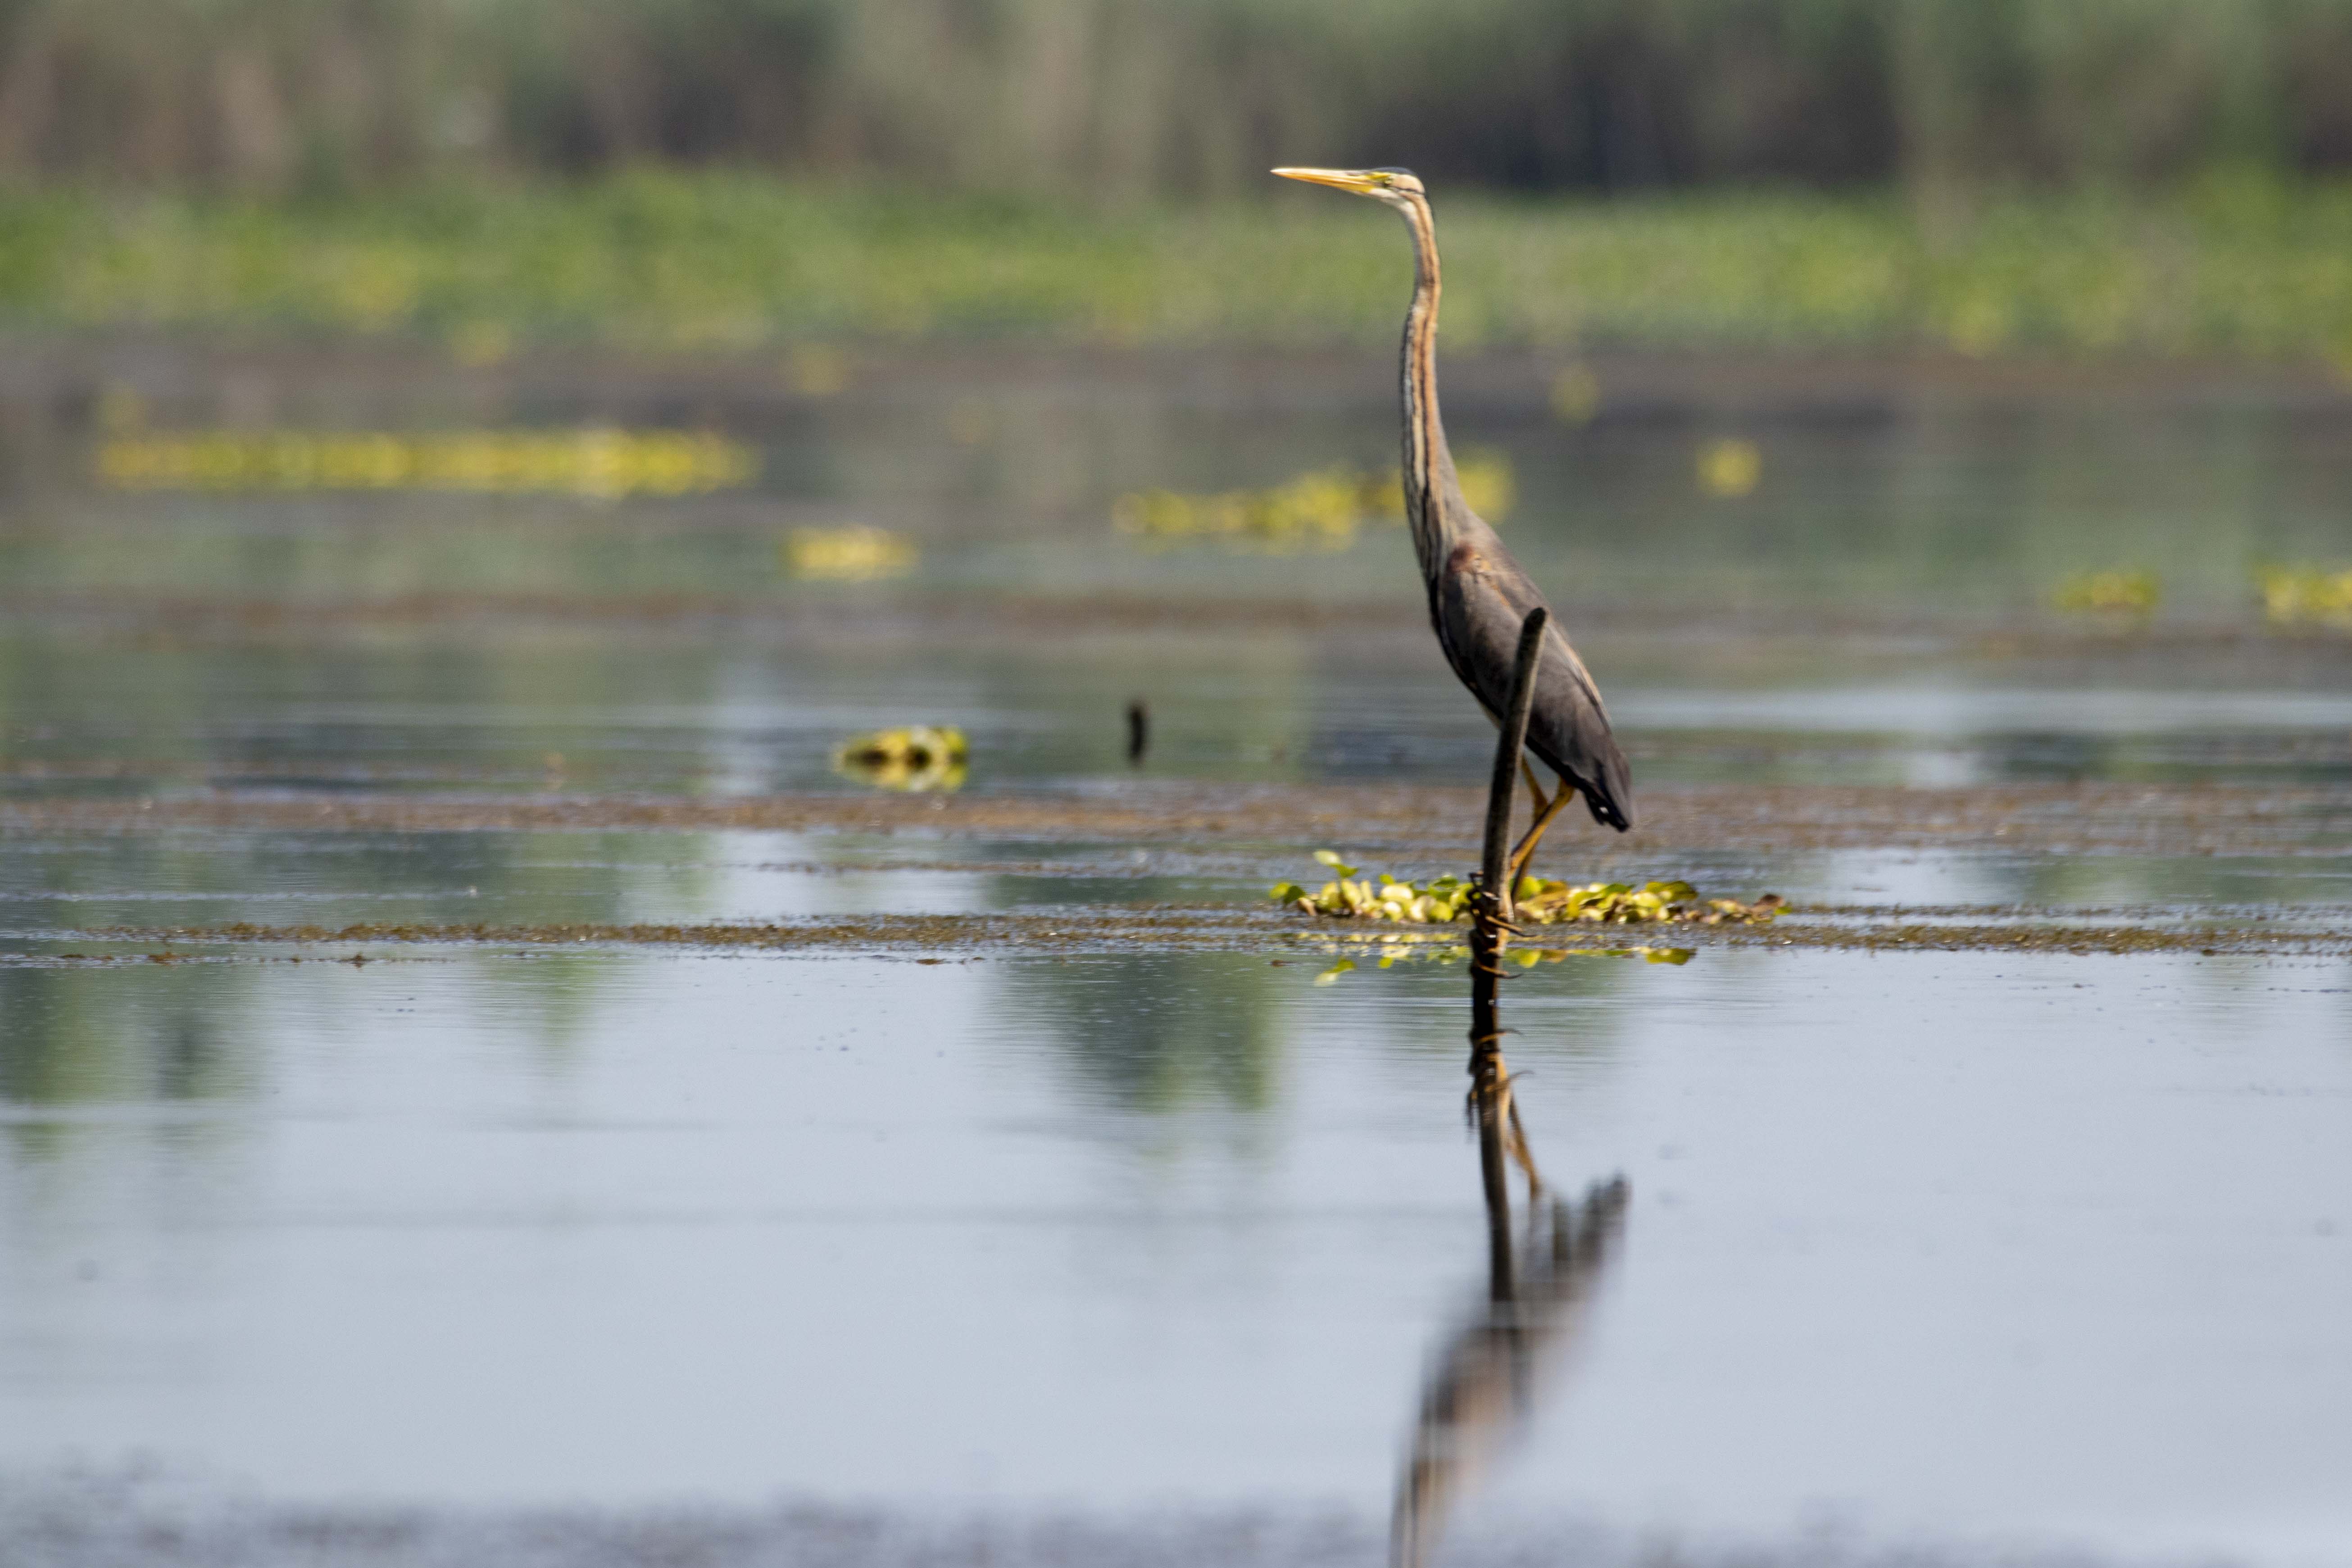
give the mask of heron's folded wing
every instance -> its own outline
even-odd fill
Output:
[[[1528,744],[1549,765],[1579,785],[1596,818],[1622,829],[1633,826],[1630,773],[1596,686],[1554,617],[1546,633],[1528,731]],[[1507,703],[1520,628],[1528,613],[1543,603],[1542,595],[1496,542],[1483,542],[1477,550],[1463,552],[1441,586],[1439,610],[1450,660],[1489,711],[1499,713]]]

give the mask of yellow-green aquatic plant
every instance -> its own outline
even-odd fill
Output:
[[[1704,898],[1685,880],[1653,880],[1638,886],[1612,882],[1573,885],[1560,880],[1522,876],[1515,889],[1515,920],[1518,925],[1677,923],[1707,925],[1767,923],[1786,905],[1780,895],[1769,893],[1751,902]],[[1470,882],[1448,874],[1419,887],[1385,874],[1363,879],[1332,850],[1318,850],[1315,858],[1334,871],[1336,879],[1313,892],[1296,883],[1280,883],[1268,891],[1274,901],[1307,914],[1423,924],[1454,923],[1469,920],[1475,887]]]
[[[477,430],[414,435],[390,432],[216,431],[124,435],[103,442],[94,455],[95,476],[109,488],[133,490],[278,491],[421,489],[490,493],[565,492],[599,499],[695,494],[744,487],[758,476],[759,458],[751,447],[709,433],[587,428],[573,430]]]
[[[1207,540],[1277,553],[1347,549],[1369,523],[1402,521],[1402,483],[1394,470],[1382,478],[1339,466],[1307,473],[1274,488],[1202,495],[1156,489],[1122,496],[1113,507],[1113,524],[1121,533],[1155,544]],[[1457,469],[1466,500],[1491,523],[1503,520],[1516,502],[1516,480],[1507,457],[1493,452],[1464,454]]]
[[[878,787],[904,791],[954,791],[965,782],[969,743],[961,729],[944,726],[910,726],[874,731],[845,742],[833,755],[836,772]]]
[[[2283,626],[2309,622],[2326,622],[2352,626],[2352,570],[2330,572],[2309,566],[2265,568],[2259,575],[2258,584],[2267,621]]]
[[[803,581],[869,582],[902,575],[913,569],[920,557],[918,546],[895,532],[866,525],[794,529],[785,539],[782,556],[792,577]]]
[[[2061,584],[2052,595],[2053,605],[2063,612],[2147,616],[2157,608],[2162,597],[2161,584],[2157,574],[2144,570],[2118,571],[2082,574]]]
[[[1699,449],[1695,465],[1701,491],[1718,500],[1737,500],[1752,494],[1763,476],[1763,451],[1754,441],[1738,438],[1724,438],[1708,441]]]

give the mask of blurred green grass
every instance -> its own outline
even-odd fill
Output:
[[[332,201],[0,190],[0,322],[20,331],[166,331],[423,339],[478,363],[532,343],[572,342],[637,350],[740,353],[823,340],[1024,337],[1077,343],[1385,342],[1394,336],[1410,271],[1395,221],[1369,205],[1310,191],[1253,201],[1114,211],[882,186],[816,184],[761,174],[640,169],[577,184],[449,184]],[[1598,199],[1439,194],[1449,344],[1811,350],[2076,357],[2209,357],[2352,363],[2352,182],[2314,183],[2254,173],[2209,176],[2169,195],[2055,194],[1988,198],[1931,235],[1899,196],[1725,190]]]

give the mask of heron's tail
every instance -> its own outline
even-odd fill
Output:
[[[1601,778],[1593,783],[1579,782],[1586,805],[1595,821],[1622,832],[1632,830],[1635,823],[1629,767],[1612,740],[1601,760]]]

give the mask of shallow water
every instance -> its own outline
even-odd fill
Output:
[[[445,955],[432,963],[15,977],[5,1217],[11,1304],[0,1386],[9,1463],[142,1452],[298,1496],[550,1502],[827,1498],[1039,1505],[1385,1504],[1427,1355],[1484,1287],[1475,1163],[1460,1123],[1463,1007],[1458,971],[1360,972],[1332,986],[1253,955],[1142,955],[940,963]],[[1591,1324],[1505,1475],[1500,1501],[1622,1527],[1778,1538],[1825,1509],[1868,1532],[1936,1540],[1998,1531],[2129,1550],[2316,1551],[2352,1531],[2342,1479],[2352,1381],[2339,1309],[2352,1285],[2352,1058],[2344,964],[1997,956],[1706,953],[1682,968],[1594,958],[1528,972],[1507,998],[1524,1112],[1555,1184],[1628,1177],[1632,1210]]]
[[[151,1462],[206,1509],[412,1504],[459,1533],[520,1507],[712,1508],[712,1546],[779,1497],[906,1521],[971,1509],[1015,1531],[1074,1514],[1109,1532],[1101,1560],[1359,1561],[1373,1558],[1428,1383],[1488,1289],[1476,1157],[1462,1124],[1466,987],[1457,963],[1332,969],[1344,943],[1234,937],[1217,951],[844,946],[824,956],[586,945],[231,942],[226,924],[547,927],[1261,907],[1269,880],[1315,877],[1307,843],[920,832],[56,827],[16,820],[0,841],[0,1540],[34,1538],[11,1496],[95,1517],[65,1473]],[[883,365],[836,399],[471,384],[432,392],[161,378],[142,408],[151,427],[424,428],[589,421],[719,427],[762,454],[751,489],[682,500],[108,493],[87,479],[88,426],[17,416],[0,510],[0,808],[47,800],[326,802],[391,794],[560,800],[863,793],[831,757],[859,729],[930,721],[970,733],[971,795],[1142,803],[1192,784],[1475,783],[1493,742],[1428,646],[1402,536],[1375,527],[1336,554],[1139,549],[1108,522],[1129,489],[1230,490],[1388,458],[1380,369],[1287,381],[1249,366],[1014,378]],[[1507,1045],[1538,1159],[1564,1199],[1622,1175],[1629,1207],[1548,1359],[1489,1429],[1499,1456],[1452,1500],[1448,1540],[1465,1562],[1575,1538],[1593,1561],[1894,1552],[2351,1562],[2352,960],[1702,947],[1684,964],[1573,956],[1508,986]],[[1507,454],[1520,494],[1505,535],[1568,608],[1645,786],[1975,786],[2059,781],[2332,789],[2352,778],[2351,644],[2328,626],[2264,627],[2251,594],[2257,565],[2340,556],[2345,409],[2263,396],[2009,401],[1942,395],[1836,407],[1764,389],[1635,395],[1574,428],[1546,413],[1541,366],[1470,373],[1455,437]],[[2345,929],[2352,872],[2334,837],[2221,855],[1881,847],[1624,850],[1581,828],[1555,841],[1556,875],[1667,876],[1824,907]],[[863,584],[791,581],[792,528],[883,526],[919,548],[908,576]],[[2156,571],[2166,595],[2146,623],[2051,609],[2073,574]],[[1706,494],[1694,455],[1729,437],[1761,447],[1751,496]],[[1129,764],[1122,709],[1150,702],[1150,754]],[[1219,1520],[1297,1528],[1234,1547]],[[870,1542],[839,1562],[932,1560]]]

